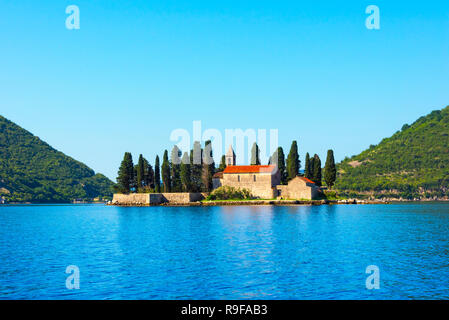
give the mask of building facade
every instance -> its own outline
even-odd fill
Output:
[[[221,173],[214,175],[213,180],[213,184],[214,188],[221,186],[228,186],[240,189],[248,189],[253,196],[263,199],[271,199],[275,198],[277,194],[276,187],[280,182],[280,174],[275,165],[234,166],[233,166],[227,166],[225,170]]]
[[[279,185],[275,188],[278,190],[277,197],[283,199],[290,199],[301,200],[303,199],[308,200],[312,200],[317,198],[321,192],[320,188],[316,186],[314,182],[306,178],[298,176],[288,182],[288,185]]]
[[[262,199],[272,199],[276,198],[289,199],[314,199],[320,194],[320,190],[311,180],[301,177],[297,177],[293,179],[286,185],[280,185],[281,180],[279,171],[275,165],[249,165],[239,166],[235,165],[236,156],[231,146],[225,156],[227,167],[223,172],[216,173],[213,177],[213,189],[223,186],[228,186],[240,189],[248,189],[253,196]]]

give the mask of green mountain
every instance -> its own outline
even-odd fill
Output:
[[[90,200],[97,197],[111,197],[113,183],[103,175],[97,174],[87,166],[56,150],[29,132],[10,121],[0,115],[0,196],[10,202],[70,202],[75,199]]]
[[[338,174],[336,188],[343,194],[350,196],[365,195],[380,198],[429,199],[437,198],[441,199],[449,197],[449,106],[441,110],[432,111],[429,115],[420,118],[411,125],[404,125],[401,130],[395,133],[392,137],[383,139],[378,145],[374,145],[360,154],[346,159],[338,165]]]

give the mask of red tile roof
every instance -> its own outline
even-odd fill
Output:
[[[271,173],[276,170],[276,166],[274,165],[245,165],[243,166],[227,166],[223,173],[227,174],[246,173]]]
[[[223,172],[218,172],[214,174],[213,177],[214,178],[219,178],[219,179],[223,178]]]
[[[298,177],[304,181],[309,182],[307,183],[316,184],[314,182],[307,178],[303,177]]]

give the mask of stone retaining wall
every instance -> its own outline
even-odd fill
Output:
[[[203,193],[133,193],[131,194],[114,194],[113,199],[111,203],[114,205],[158,205],[163,203],[176,204],[188,204],[194,202],[203,200],[208,195]]]
[[[119,204],[128,205],[149,205],[150,203],[150,194],[136,193],[134,194],[114,194],[113,197],[112,204],[116,204],[121,205]]]

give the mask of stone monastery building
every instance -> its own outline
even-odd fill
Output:
[[[289,181],[288,185],[280,185],[280,175],[276,165],[250,165],[236,166],[236,156],[231,145],[225,157],[227,168],[222,172],[216,173],[213,177],[213,188],[215,189],[221,186],[228,186],[241,189],[249,189],[253,196],[263,199],[272,199],[276,198],[287,199],[294,199],[298,200],[303,199],[311,200],[316,198],[321,191],[311,180],[299,176]]]

